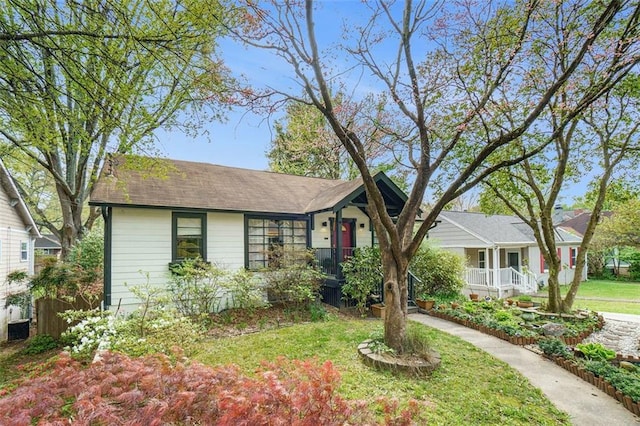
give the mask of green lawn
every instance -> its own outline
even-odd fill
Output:
[[[433,329],[427,329],[433,341],[433,347],[442,354],[442,366],[428,379],[418,379],[395,376],[387,372],[376,371],[362,364],[355,347],[374,332],[380,333],[382,328],[381,321],[333,319],[327,322],[303,324],[236,337],[208,340],[196,358],[207,365],[238,364],[245,372],[254,372],[262,360],[272,360],[280,355],[298,359],[316,357],[320,361],[331,360],[342,375],[341,394],[348,398],[372,400],[379,396],[396,397],[402,402],[412,398],[431,402],[433,406],[426,414],[430,425],[493,425],[497,424],[520,425],[546,425],[569,424],[567,416],[556,409],[537,389],[533,388],[525,378],[507,365],[464,341]]]
[[[605,312],[612,312],[630,314],[640,314],[640,283],[636,282],[624,282],[608,280],[590,280],[581,284],[577,294],[577,298],[574,303],[574,308],[585,308],[596,311]],[[569,286],[561,286],[561,292],[563,296],[567,293]],[[613,299],[611,300],[589,300],[580,298],[592,298]],[[546,290],[537,294],[546,296]],[[542,302],[545,299],[535,299]]]

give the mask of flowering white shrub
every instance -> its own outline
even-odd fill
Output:
[[[194,353],[203,333],[201,326],[172,310],[157,309],[146,313],[144,317],[137,313],[126,317],[113,315],[111,311],[68,311],[63,314],[65,319],[70,323],[81,319],[79,323],[69,328],[62,336],[63,342],[67,345],[65,349],[75,358],[90,358],[98,348],[102,350],[108,349],[125,353],[132,356],[140,356],[153,353],[173,354],[177,346],[184,355],[190,355]]]
[[[89,311],[67,311],[61,315],[70,324],[80,319],[79,323],[71,327],[61,335],[62,342],[66,344],[65,350],[69,351],[74,357],[82,358],[91,356],[95,350],[99,347],[106,349],[110,348],[117,334],[117,320],[110,311],[103,311],[93,310]]]

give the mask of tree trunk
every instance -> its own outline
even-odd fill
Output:
[[[384,275],[384,287],[383,285],[385,307],[384,334],[385,344],[399,353],[403,352],[404,343],[406,331],[407,305],[407,281],[408,263],[404,262],[400,265],[390,253],[382,254]]]
[[[554,266],[550,266],[549,270],[548,285],[548,310],[552,312],[559,313],[563,312],[563,302],[560,291],[558,278],[559,274],[559,268]]]
[[[60,202],[63,222],[59,237],[62,250],[61,255],[63,260],[67,258],[73,245],[77,239],[81,238],[83,229],[82,216],[83,202],[79,203],[68,195],[68,193],[57,184],[57,191]]]

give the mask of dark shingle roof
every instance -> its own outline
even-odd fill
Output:
[[[329,209],[362,184],[360,178],[349,182],[244,169],[202,163],[163,159],[155,159],[131,156],[117,156],[110,164],[106,164],[91,196],[91,205],[123,205],[174,208],[187,208],[212,210],[298,214]]]
[[[570,219],[564,221],[559,224],[561,227],[573,230],[576,233],[583,236],[585,232],[591,217],[591,212],[582,212]],[[600,215],[603,217],[611,217],[613,212],[609,211],[605,211]]]
[[[36,238],[34,247],[37,249],[61,249],[61,246],[59,240],[55,235],[51,234],[42,234],[40,238]]]

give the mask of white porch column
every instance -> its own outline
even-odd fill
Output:
[[[493,246],[493,269],[494,273],[493,282],[493,286],[498,289],[498,298],[501,298],[500,275],[499,276],[500,270],[500,259],[499,250],[500,250],[498,246]]]
[[[485,247],[484,250],[484,260],[485,260],[484,264],[485,280],[485,284],[487,287],[490,286],[490,274],[489,249]]]

